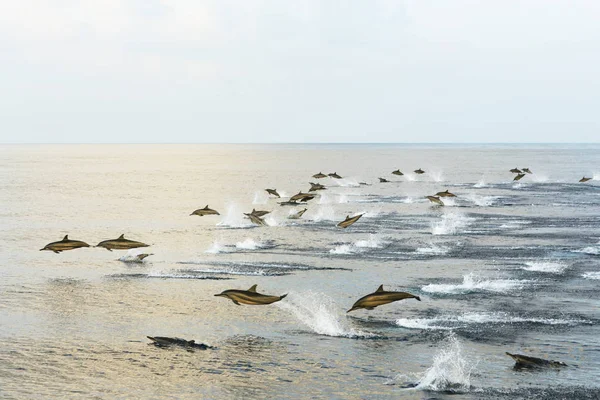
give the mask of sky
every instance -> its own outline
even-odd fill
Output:
[[[456,142],[600,142],[600,0],[562,0],[344,0],[167,0],[21,0],[0,2],[0,143],[312,143],[393,142],[397,143]]]

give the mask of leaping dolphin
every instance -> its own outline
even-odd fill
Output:
[[[450,192],[448,191],[450,190],[446,190],[446,191],[439,192],[435,194],[435,196],[442,197],[456,197],[456,195]]]
[[[519,174],[523,172],[522,171],[515,167],[516,168],[511,169],[510,172],[513,173]]]
[[[410,298],[414,298],[419,301],[421,301],[419,296],[416,296],[406,292],[400,292],[386,291],[383,289],[383,285],[380,285],[378,289],[373,293],[367,295],[361,298],[355,302],[351,309],[346,312],[348,313],[358,309],[362,309],[373,310],[375,307],[397,301]]]
[[[247,290],[240,290],[234,289],[226,290],[219,294],[215,294],[215,296],[220,297],[225,297],[233,301],[234,304],[239,305],[243,304],[252,305],[267,305],[281,300],[287,296],[287,293],[280,296],[274,296],[261,294],[256,292],[257,285],[255,284]]]
[[[333,173],[328,174],[328,176],[329,176],[336,179],[342,179],[342,177],[335,172]]]
[[[441,206],[444,206],[444,204],[442,200],[438,197],[434,196],[426,196],[426,198],[430,200],[430,202],[437,204]]]
[[[262,210],[255,210],[254,207],[251,213],[245,213],[243,214],[247,215],[251,214],[256,216],[261,217],[270,213],[270,211]]]
[[[302,216],[307,210],[307,208],[306,208],[302,210],[301,210],[296,213],[292,214],[288,216],[288,219],[300,219]]]
[[[321,172],[318,173],[312,176],[313,178],[318,179],[325,178],[328,176],[326,175]]]
[[[588,178],[584,176],[585,177],[583,177],[578,181],[581,182],[586,182],[592,179],[593,178]]]
[[[283,201],[285,202],[281,202],[277,203],[280,204],[282,206],[297,206],[301,204],[296,201]]]
[[[522,172],[529,173],[527,174],[532,174],[531,170],[528,168],[522,168],[522,170],[521,168]]]
[[[277,189],[265,189],[265,191],[272,195],[278,197],[276,198],[280,198],[281,197],[277,191],[275,190]]]
[[[506,351],[506,354],[515,360],[515,367],[518,368],[523,367],[527,368],[536,367],[558,367],[567,366],[567,364],[563,362],[542,359],[540,358],[523,355],[517,354],[512,354]]]
[[[414,170],[414,173],[419,174],[423,174],[426,172],[420,168],[416,170]]]
[[[315,196],[314,194],[306,193],[299,192],[299,193],[293,196],[288,200],[291,201],[295,201],[306,202],[313,199]]]
[[[148,336],[146,337],[152,341],[152,343],[148,343],[160,347],[166,347],[174,345],[189,348],[197,348],[203,350],[210,349],[214,347],[201,343],[196,343],[195,340],[187,340],[175,337],[159,337],[161,336],[152,337]]]
[[[386,183],[390,182],[390,181],[384,178],[379,177],[378,180],[379,178],[380,183]]]
[[[267,225],[265,221],[263,219],[256,215],[252,214],[244,214],[247,215],[250,220],[255,224],[262,226],[263,226]]]
[[[321,190],[326,190],[326,187],[323,185],[322,184],[309,182],[309,184],[311,185],[311,189],[310,187],[309,192]]]
[[[110,251],[115,250],[123,250],[136,248],[141,247],[146,247],[150,246],[141,242],[130,240],[124,238],[124,233],[116,239],[106,240],[99,243],[96,247],[101,247],[105,248]]]
[[[345,220],[337,224],[337,226],[342,228],[346,228],[353,224],[361,218],[364,214],[359,214],[357,215],[352,217],[348,216],[345,219]]]
[[[193,215],[203,216],[208,215],[220,215],[217,211],[209,208],[207,204],[204,208],[195,210],[194,212],[190,214],[190,216]]]
[[[401,176],[405,175],[398,169],[394,171],[393,170],[392,174],[400,176]]]
[[[86,247],[90,247],[90,245],[82,241],[76,240],[72,240],[68,239],[68,235],[65,235],[61,241],[53,242],[48,244],[43,248],[39,250],[41,251],[48,250],[58,254],[63,251],[69,250]]]
[[[520,173],[518,174],[514,177],[513,181],[518,181],[524,177],[525,175],[524,173]]]

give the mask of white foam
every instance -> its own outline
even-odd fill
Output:
[[[214,241],[210,248],[206,250],[205,249],[205,253],[212,254],[217,254],[221,253],[226,252],[226,247],[217,241]]]
[[[140,260],[137,256],[143,253],[143,251],[137,248],[133,249],[129,249],[126,254],[119,258],[118,260],[123,262],[130,263],[144,263],[144,260]]]
[[[406,204],[410,204],[414,203],[414,199],[410,197],[405,197],[407,198],[403,198],[400,202]]]
[[[433,244],[430,244],[430,246],[428,247],[420,247],[416,249],[416,252],[420,254],[431,255],[442,255],[446,254],[450,251],[450,247]]]
[[[550,179],[549,178],[547,175],[541,175],[537,173],[528,175],[531,179],[533,182],[540,183],[546,182]]]
[[[451,334],[438,350],[433,360],[433,364],[424,374],[417,384],[416,389],[430,391],[444,391],[459,392],[468,391],[471,386],[471,373],[476,367],[476,363],[466,359],[463,353],[462,345],[455,335]]]
[[[473,187],[478,188],[483,188],[488,186],[485,181],[485,177],[482,177],[477,183],[473,185]]]
[[[269,199],[269,194],[265,191],[259,191],[255,192],[254,197],[252,204],[257,205],[267,204],[267,203]]]
[[[221,274],[234,275],[257,276],[266,276],[270,274],[261,269],[257,270],[247,271],[241,271],[231,267],[229,268],[221,268],[213,269],[215,268],[197,269],[193,270],[194,272],[205,273]]]
[[[274,215],[268,214],[264,219],[265,223],[269,226],[282,226],[286,225],[286,223],[282,221],[277,220]]]
[[[322,193],[319,198],[318,200],[318,204],[331,204],[335,202],[335,195],[331,195],[324,193]]]
[[[237,249],[250,250],[254,250],[262,248],[264,244],[260,242],[258,242],[251,238],[247,238],[240,242],[237,242],[235,246]]]
[[[435,171],[428,171],[428,174],[434,182],[442,182],[445,180],[441,171],[437,171],[433,170]]]
[[[222,217],[221,221],[216,225],[218,226],[238,228],[245,228],[253,226],[253,225],[244,215],[242,210],[235,204],[231,204],[227,206],[227,211]]]
[[[319,335],[355,338],[364,338],[375,337],[378,335],[353,329],[348,326],[344,313],[332,298],[322,293],[309,291],[307,292],[297,293],[291,292],[284,301],[275,303],[280,308],[291,313],[303,324]]]
[[[323,221],[334,221],[336,220],[334,208],[330,206],[320,206],[312,218],[312,220],[316,222]]]
[[[581,276],[586,279],[596,280],[600,280],[600,271],[592,271],[590,272],[586,272]]]
[[[525,262],[526,267],[521,267],[525,270],[529,271],[550,273],[557,274],[561,274],[569,266],[566,264],[557,262],[543,261],[536,262],[537,261]]]
[[[440,221],[434,222],[431,225],[431,230],[433,235],[453,235],[457,233],[462,230],[475,220],[474,218],[466,217],[464,214],[453,211],[451,212],[447,212],[442,216]]]
[[[471,202],[478,206],[482,207],[486,206],[490,206],[494,204],[496,200],[497,200],[501,197],[499,196],[482,196],[475,194],[468,194],[465,198],[466,200]]]
[[[591,247],[587,247],[577,250],[573,250],[573,252],[577,252],[582,253],[593,255],[600,255],[600,247],[589,246]]]
[[[358,240],[352,243],[339,245],[329,251],[332,254],[351,254],[360,253],[365,251],[369,249],[380,248],[386,243],[382,238],[374,234],[370,234],[368,238],[364,240]]]
[[[478,291],[501,292],[507,292],[512,290],[521,289],[527,285],[532,281],[522,280],[513,280],[507,279],[489,280],[484,278],[476,277],[471,273],[463,277],[463,282],[459,284],[430,284],[423,287],[422,290],[429,293],[456,294]]]
[[[337,199],[337,203],[340,204],[345,204],[349,202],[349,200],[348,196],[344,194],[340,194]]]

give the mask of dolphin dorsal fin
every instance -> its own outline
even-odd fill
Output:
[[[208,205],[207,204],[204,208],[204,209],[208,209]]]
[[[118,239],[124,239],[124,234],[123,234],[121,235],[120,235]]]
[[[63,241],[65,241],[69,240],[68,237],[68,235],[65,235],[63,239]]]
[[[248,291],[248,292],[252,292],[256,293],[257,284],[255,284],[249,288]]]
[[[253,208],[252,213],[255,213],[255,208]]]
[[[377,292],[382,292],[384,291],[383,286],[384,285],[380,285],[376,291]]]
[[[191,345],[194,345],[195,344],[195,340],[191,340],[187,342]]]

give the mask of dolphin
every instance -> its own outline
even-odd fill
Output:
[[[515,167],[516,168],[511,169],[510,172],[513,173],[519,174],[523,172],[522,171]]]
[[[309,184],[311,185],[311,189],[310,187],[309,192],[321,190],[326,190],[326,187],[323,185],[322,184],[309,182]]]
[[[347,311],[347,313],[359,309],[364,309],[371,310],[378,306],[401,300],[410,298],[414,298],[421,301],[419,296],[416,296],[406,292],[400,292],[386,291],[383,289],[383,285],[380,285],[378,289],[373,293],[367,295],[361,298],[355,302],[351,309]]]
[[[382,183],[386,183],[390,182],[390,181],[384,178],[380,178],[382,177],[378,178],[381,184]]]
[[[567,364],[563,362],[542,359],[540,358],[523,355],[517,354],[512,354],[506,351],[506,354],[515,360],[515,368],[526,367],[558,367],[567,366]]]
[[[267,225],[265,221],[263,219],[256,215],[252,214],[244,214],[247,215],[250,220],[255,224],[262,226],[263,226]]]
[[[293,196],[288,200],[291,201],[295,201],[306,202],[313,199],[315,196],[314,194],[306,193],[299,192],[299,193]]]
[[[359,214],[353,217],[347,216],[345,220],[337,224],[337,226],[342,228],[346,228],[353,224],[361,218],[364,214]]]
[[[522,168],[521,171],[529,174],[532,174],[531,170],[528,168]]]
[[[435,196],[442,197],[456,197],[456,195],[452,193],[447,190],[445,191],[439,192],[435,194]]]
[[[359,186],[360,185],[366,186],[371,185],[365,182],[359,182]]]
[[[115,250],[123,250],[136,248],[141,247],[146,247],[150,246],[144,243],[126,239],[124,237],[124,233],[116,239],[106,240],[99,243],[96,247],[101,247],[105,248],[110,251]]]
[[[287,293],[280,296],[273,296],[261,294],[256,292],[257,285],[255,284],[247,290],[240,290],[234,289],[226,290],[219,294],[215,294],[215,296],[220,297],[225,297],[233,301],[237,305],[245,304],[250,305],[267,305],[281,300],[287,296]]]
[[[328,176],[326,175],[321,172],[318,173],[312,176],[313,178],[318,179],[325,178]]]
[[[153,253],[142,253],[134,256],[136,258],[130,259],[118,259],[126,263],[141,263],[145,262],[143,260],[148,257],[153,255]]]
[[[307,208],[304,209],[299,211],[295,213],[288,216],[288,219],[300,219],[302,216],[307,210]]]
[[[342,177],[335,172],[333,173],[328,174],[328,176],[329,176],[336,179],[341,179]]]
[[[398,168],[397,170],[393,171],[392,174],[401,176],[404,175]]]
[[[281,202],[277,203],[280,204],[282,206],[296,206],[301,204],[296,201],[283,201],[285,202]]]
[[[423,174],[426,172],[424,171],[420,168],[416,170],[413,171],[417,174]]]
[[[258,217],[261,217],[270,213],[270,211],[262,210],[256,210],[253,208],[252,212],[248,214],[246,213],[243,214],[247,215],[251,214],[254,215]]]
[[[189,348],[197,348],[203,350],[210,349],[214,347],[201,343],[197,343],[193,340],[187,340],[175,337],[159,337],[161,336],[153,337],[148,336],[146,337],[152,341],[152,343],[149,343],[158,347],[166,347],[174,345]]]
[[[588,178],[584,176],[585,177],[583,177],[578,181],[581,182],[586,182],[592,179],[593,178]]]
[[[61,241],[53,242],[48,244],[43,248],[39,250],[41,251],[48,250],[58,254],[63,251],[69,250],[86,247],[90,247],[90,245],[82,241],[74,240],[70,240],[66,234]]]
[[[265,191],[272,195],[278,197],[276,198],[280,198],[281,197],[277,191],[275,190],[277,189],[265,189]]]
[[[442,200],[438,197],[434,196],[427,196],[425,197],[431,201],[429,202],[435,203],[441,206],[444,206],[444,204]]]
[[[209,208],[207,204],[204,208],[195,210],[194,212],[189,215],[193,215],[204,216],[207,215],[220,215],[217,211]]]
[[[518,181],[524,177],[525,175],[524,173],[520,173],[518,174],[514,177],[513,181]]]

